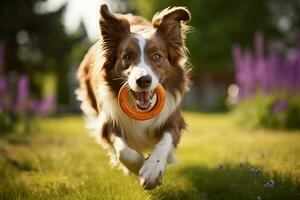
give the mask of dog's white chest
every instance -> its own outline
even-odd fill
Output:
[[[164,107],[160,114],[154,118],[149,120],[141,121],[135,120],[127,116],[121,109],[116,98],[112,94],[106,85],[98,85],[98,92],[99,98],[103,100],[102,105],[103,112],[102,113],[104,121],[108,120],[112,121],[118,125],[122,134],[126,141],[129,146],[137,150],[144,150],[153,147],[157,142],[158,137],[155,137],[155,131],[163,125],[173,111],[178,107],[180,103],[182,98],[178,91],[176,93],[176,97],[175,97],[166,91],[166,102]]]
[[[131,120],[130,121],[132,122],[121,125],[123,130],[122,131],[123,136],[129,146],[137,150],[143,151],[144,150],[152,147],[157,143],[157,139],[155,136],[155,129],[156,125],[154,120],[141,121]],[[130,126],[128,126],[125,124],[130,124]],[[125,128],[124,125],[126,126]]]

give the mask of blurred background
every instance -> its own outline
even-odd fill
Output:
[[[113,12],[126,13],[131,13],[143,16],[150,20],[157,11],[169,6],[185,6],[191,11],[192,21],[188,24],[193,28],[187,39],[187,45],[190,51],[190,61],[192,68],[192,74],[193,86],[188,94],[184,105],[186,110],[206,112],[232,112],[236,122],[244,126],[255,127],[259,126],[264,127],[290,129],[300,128],[300,0],[249,0],[245,1],[231,0],[164,0],[115,0],[111,1],[91,0],[87,1],[79,0],[5,0],[0,2],[0,16],[1,20],[0,33],[0,128],[1,132],[7,132],[18,131],[23,132],[30,131],[33,120],[48,116],[56,116],[79,113],[79,107],[74,95],[74,91],[77,86],[75,75],[78,66],[89,46],[96,41],[99,35],[99,28],[98,21],[100,4],[107,3]]]

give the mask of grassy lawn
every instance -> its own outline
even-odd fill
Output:
[[[80,116],[48,119],[40,123],[38,133],[25,135],[12,134],[0,137],[0,199],[131,199],[218,199],[222,200],[231,199],[266,199],[275,200],[300,199],[300,132],[291,132],[260,130],[250,131],[240,129],[234,125],[228,114],[207,114],[185,113],[189,127],[183,136],[177,152],[178,161],[176,165],[168,167],[162,186],[152,191],[145,191],[139,185],[138,178],[132,175],[124,176],[121,171],[109,167],[109,160],[104,151],[87,134]],[[275,184],[265,184],[271,181]]]

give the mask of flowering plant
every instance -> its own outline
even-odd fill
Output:
[[[240,122],[244,122],[248,125],[276,128],[300,128],[300,45],[299,45],[285,57],[281,55],[272,43],[268,44],[267,48],[264,47],[263,35],[260,33],[256,33],[254,45],[255,47],[254,52],[249,49],[242,50],[240,46],[236,45],[233,48],[233,54],[235,70],[236,83],[237,85],[236,100],[232,101],[232,97],[230,97],[231,101],[237,103],[236,108],[236,112]]]
[[[1,133],[6,132],[15,131],[17,127],[21,127],[21,131],[25,132],[29,131],[32,120],[34,116],[43,116],[48,114],[55,106],[54,95],[49,95],[41,100],[36,99],[31,97],[30,90],[30,80],[27,74],[16,75],[14,72],[4,73],[4,51],[5,47],[3,42],[0,42],[0,127]]]

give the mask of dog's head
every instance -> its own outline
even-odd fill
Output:
[[[175,89],[181,92],[185,89],[185,71],[182,63],[187,60],[186,49],[184,41],[186,30],[185,22],[191,19],[190,14],[186,8],[182,7],[167,8],[153,17],[151,24],[142,19],[127,15],[115,14],[109,11],[107,5],[102,5],[100,9],[101,48],[103,56],[105,60],[103,69],[107,71],[107,75],[106,80],[116,93],[117,93],[124,82],[128,82],[133,95],[137,102],[137,106],[142,110],[147,110],[150,106],[150,101],[154,94],[154,90],[160,82],[166,89],[173,93]]]

